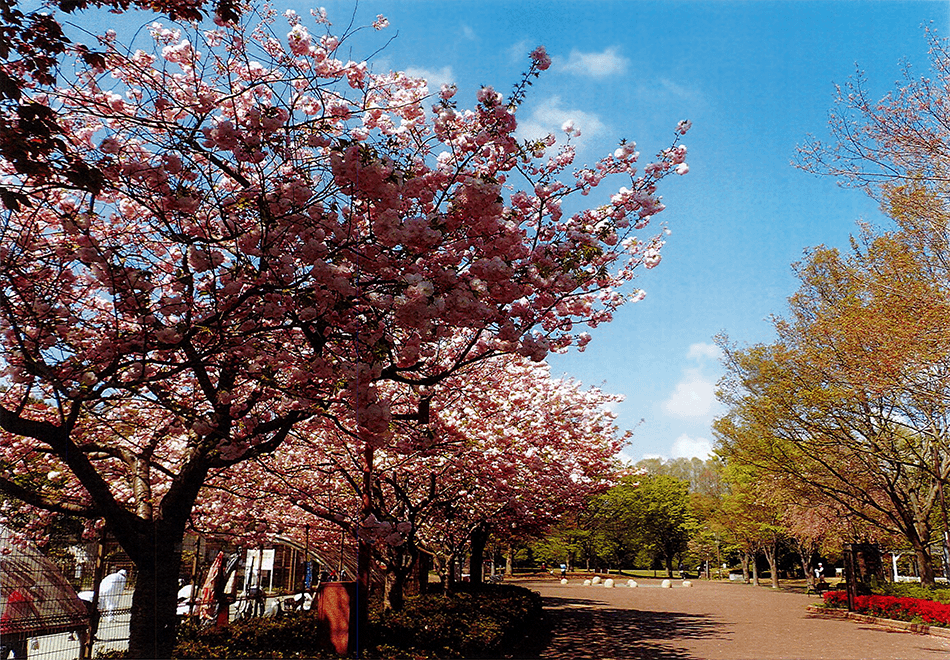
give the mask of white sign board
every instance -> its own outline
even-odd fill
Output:
[[[260,568],[261,571],[273,571],[275,556],[275,549],[271,548],[262,550],[262,556]]]

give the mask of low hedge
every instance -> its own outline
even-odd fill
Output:
[[[336,658],[335,654],[322,651],[323,636],[315,617],[294,613],[275,618],[255,618],[239,621],[218,629],[187,623],[180,625],[174,655],[177,659],[205,659],[238,658],[242,659],[265,658],[272,659],[295,658]]]
[[[938,602],[927,599],[874,594],[870,595],[854,596],[854,611],[876,617],[946,627],[950,627],[950,604]],[[834,608],[846,608],[848,604],[846,591],[832,591],[824,594],[824,605]]]
[[[378,605],[370,608],[371,628],[359,639],[360,657],[417,660],[452,658],[523,658],[533,656],[548,641],[539,594],[515,585],[484,585],[479,588],[461,590],[448,595],[428,594],[406,599],[404,609],[397,613],[384,613]],[[187,625],[180,628],[175,651],[175,658],[337,658],[336,654],[321,648],[323,637],[313,616],[306,614],[288,614],[276,619],[258,618],[236,622],[218,630]]]
[[[909,582],[902,582],[898,583],[884,583],[880,588],[881,594],[891,596],[917,598],[927,600],[931,600],[943,603],[950,603],[950,585],[938,583],[932,586],[924,586],[919,583]]]
[[[480,587],[457,591],[449,595],[427,595],[407,600],[402,611],[395,613],[378,613],[362,656],[368,658],[483,658],[528,657],[547,642],[547,629],[544,623],[540,594],[515,585],[484,585]]]

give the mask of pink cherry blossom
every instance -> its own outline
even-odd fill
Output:
[[[530,57],[539,71],[543,71],[549,68],[551,64],[551,59],[543,46],[538,46],[535,50],[531,52]]]
[[[665,178],[687,163],[677,135],[641,173],[632,142],[588,166],[575,164],[576,150],[546,139],[526,147],[515,133],[524,88],[549,62],[541,49],[509,98],[486,86],[466,109],[445,89],[432,115],[427,82],[399,72],[375,73],[364,61],[336,59],[347,35],[323,34],[317,41],[294,14],[286,40],[277,37],[270,14],[260,26],[220,19],[217,30],[151,24],[152,52],[134,51],[111,38],[103,39],[104,61],[76,56],[76,76],[24,91],[23,102],[49,108],[60,120],[67,153],[97,176],[95,192],[65,175],[22,175],[6,185],[31,203],[7,208],[0,247],[1,463],[22,465],[31,474],[61,473],[56,490],[40,479],[31,499],[35,508],[104,517],[140,569],[156,565],[156,553],[172,555],[199,495],[214,504],[204,485],[271,456],[285,485],[300,477],[294,469],[309,438],[326,439],[334,468],[314,486],[342,496],[349,531],[376,514],[379,552],[404,552],[395,535],[413,534],[444,554],[457,547],[462,521],[547,520],[541,496],[528,487],[532,475],[543,475],[544,487],[572,502],[575,484],[601,484],[583,463],[604,467],[616,441],[607,415],[589,411],[605,398],[552,382],[539,370],[549,352],[589,343],[587,330],[611,319],[637,271],[658,265],[663,241],[646,228],[664,208],[658,189]],[[454,457],[463,457],[425,527],[388,510],[400,478],[414,498],[423,488],[410,466],[447,471]],[[145,571],[136,590],[167,604],[174,594]],[[139,636],[160,614],[139,595],[133,628]],[[390,504],[359,485],[363,481],[381,483]],[[9,476],[0,475],[0,491],[21,492]],[[256,517],[253,534],[264,514],[249,504],[245,514]],[[582,446],[592,435],[598,439],[589,454]],[[459,506],[466,514],[451,518],[449,506]],[[472,415],[455,406],[464,397]]]

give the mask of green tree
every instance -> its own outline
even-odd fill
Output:
[[[596,545],[596,532],[582,526],[584,521],[579,521],[574,517],[566,517],[563,521],[552,529],[544,538],[537,540],[530,545],[532,553],[536,560],[555,568],[564,563],[572,569],[581,562],[588,563],[594,553],[593,549]]]
[[[689,483],[680,479],[663,474],[642,477],[637,480],[629,476],[599,499],[598,506],[604,517],[612,522],[609,528],[601,530],[601,534],[618,548],[630,549],[637,547],[663,562],[669,577],[673,577],[673,559],[688,550],[689,533],[695,522],[689,502]]]
[[[885,534],[900,533],[915,550],[925,584],[934,582],[930,549],[941,487],[950,474],[950,333],[946,332],[950,309],[950,280],[942,264],[950,254],[941,250],[935,232],[945,233],[948,225],[903,222],[898,230],[879,234],[864,226],[847,256],[826,248],[814,249],[797,269],[803,286],[790,300],[790,316],[776,321],[777,342],[742,349],[720,342],[726,356],[727,375],[719,396],[730,408],[713,426],[725,456],[800,485],[828,500],[829,504],[879,528]]]
[[[698,493],[710,496],[718,496],[721,492],[720,476],[721,466],[717,458],[713,457],[708,459],[679,457],[670,459],[654,458],[644,458],[634,466],[651,476],[668,475],[688,483],[690,493]]]
[[[887,453],[896,446],[907,460],[896,459],[892,453],[870,470],[889,470],[897,487],[880,489],[882,530],[901,533],[913,545],[925,583],[933,579],[927,547],[934,524],[933,505],[948,476],[948,465],[945,416],[947,393],[946,305],[950,270],[950,198],[947,185],[950,148],[950,75],[948,41],[929,29],[930,65],[924,72],[906,65],[895,90],[878,101],[871,97],[861,74],[840,89],[830,116],[830,142],[811,139],[800,150],[800,166],[809,171],[834,176],[838,181],[864,189],[898,223],[896,250],[888,250],[883,236],[876,246],[894,258],[891,264],[879,259],[872,262],[880,274],[900,322],[890,325],[885,342],[877,332],[865,332],[878,316],[853,316],[852,347],[841,354],[855,357],[854,347],[875,358],[879,367],[867,390],[870,412],[864,425],[871,432],[857,431],[876,452]],[[939,516],[948,545],[946,514]],[[866,271],[868,281],[875,282],[875,271]],[[879,293],[864,300],[888,299]],[[895,388],[904,395],[903,401],[893,395]]]
[[[769,563],[772,588],[779,588],[778,565],[779,546],[788,535],[783,519],[786,502],[782,488],[777,479],[750,466],[736,463],[727,465],[724,474],[729,490],[723,499],[722,514],[724,523],[731,531],[736,541],[747,557],[744,563],[752,559],[753,583],[758,587],[758,573],[755,561],[756,555],[761,552]]]

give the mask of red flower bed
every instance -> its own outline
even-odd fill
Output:
[[[859,613],[882,618],[909,621],[918,619],[930,625],[942,626],[946,627],[950,626],[950,605],[934,601],[914,598],[877,595],[856,596],[854,600],[854,610]],[[834,591],[824,593],[824,602],[826,606],[839,608],[847,606],[847,596],[845,591]]]

